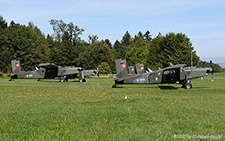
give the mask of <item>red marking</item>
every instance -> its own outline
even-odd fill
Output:
[[[132,68],[131,71],[134,71],[134,68]]]
[[[123,63],[121,66],[122,68],[126,68],[126,64]]]
[[[144,70],[144,67],[142,65],[140,69],[143,70]]]
[[[18,63],[17,62],[16,67],[19,67],[21,65]]]

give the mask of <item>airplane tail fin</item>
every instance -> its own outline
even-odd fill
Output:
[[[145,73],[144,64],[142,64],[138,63],[137,65],[136,63],[137,74],[141,74]]]
[[[12,71],[13,73],[17,73],[21,72],[20,61],[16,60],[12,60],[11,63],[12,67]]]
[[[129,74],[135,74],[135,71],[134,66],[128,66],[128,70]]]
[[[128,75],[127,68],[126,60],[118,59],[115,60],[116,66],[117,76],[118,78],[122,78]]]

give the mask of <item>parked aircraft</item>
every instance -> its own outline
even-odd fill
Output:
[[[136,64],[137,74],[135,74],[134,68],[133,66],[129,67],[129,73],[128,75],[126,60],[116,59],[118,60],[115,60],[116,65],[117,77],[118,77],[115,81],[115,85],[111,86],[115,88],[117,84],[173,84],[179,82],[179,84],[182,84],[182,88],[190,89],[192,88],[191,79],[207,76],[211,71],[212,75],[212,80],[213,78],[213,68],[203,68],[189,67],[185,67],[186,65],[185,64],[181,64],[175,65],[171,64],[171,66],[166,68],[152,71],[153,70],[149,69],[145,72],[143,64]]]
[[[26,71],[21,71],[20,61],[16,60],[12,60],[11,62],[12,66],[12,73],[7,76],[10,76],[12,78],[8,81],[10,81],[13,79],[39,79],[37,80],[44,79],[59,79],[61,83],[62,82],[68,82],[68,79],[72,79],[79,78],[79,82],[83,82],[87,81],[83,78],[85,77],[94,75],[99,72],[96,70],[84,70],[83,68],[79,67],[74,67],[68,66],[70,67],[64,67],[58,66],[52,63],[48,63],[40,64],[37,68],[36,66],[36,70],[25,72]]]

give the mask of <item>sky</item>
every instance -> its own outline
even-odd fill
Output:
[[[200,59],[207,61],[211,59],[216,63],[225,63],[225,0],[157,0],[87,0],[6,0],[0,0],[0,14],[9,24],[12,20],[16,23],[27,25],[29,22],[33,22],[45,35],[54,33],[49,22],[50,19],[62,20],[66,23],[72,22],[85,30],[82,35],[82,39],[87,40],[89,35],[98,35],[99,40],[108,39],[113,43],[117,40],[121,40],[127,30],[133,37],[140,31],[144,34],[148,29],[153,37],[156,37],[160,31],[163,36],[170,32],[180,33],[184,33],[187,37],[191,39],[192,44]]]

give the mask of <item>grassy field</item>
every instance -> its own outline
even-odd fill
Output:
[[[210,139],[217,138],[221,140],[225,140],[225,79],[216,79],[213,83],[208,76],[203,80],[200,79],[192,80],[193,88],[189,90],[180,88],[180,85],[124,85],[117,88],[110,88],[114,83],[113,79],[101,78],[90,78],[84,83],[75,82],[61,83],[55,80],[43,80],[39,82],[36,80],[16,80],[9,82],[9,78],[0,78],[0,139],[5,140],[99,140],[153,140],[158,139],[162,140],[195,138],[199,139],[204,138]],[[215,78],[225,78],[225,74],[215,74]],[[127,100],[124,99],[125,95],[129,96]]]

